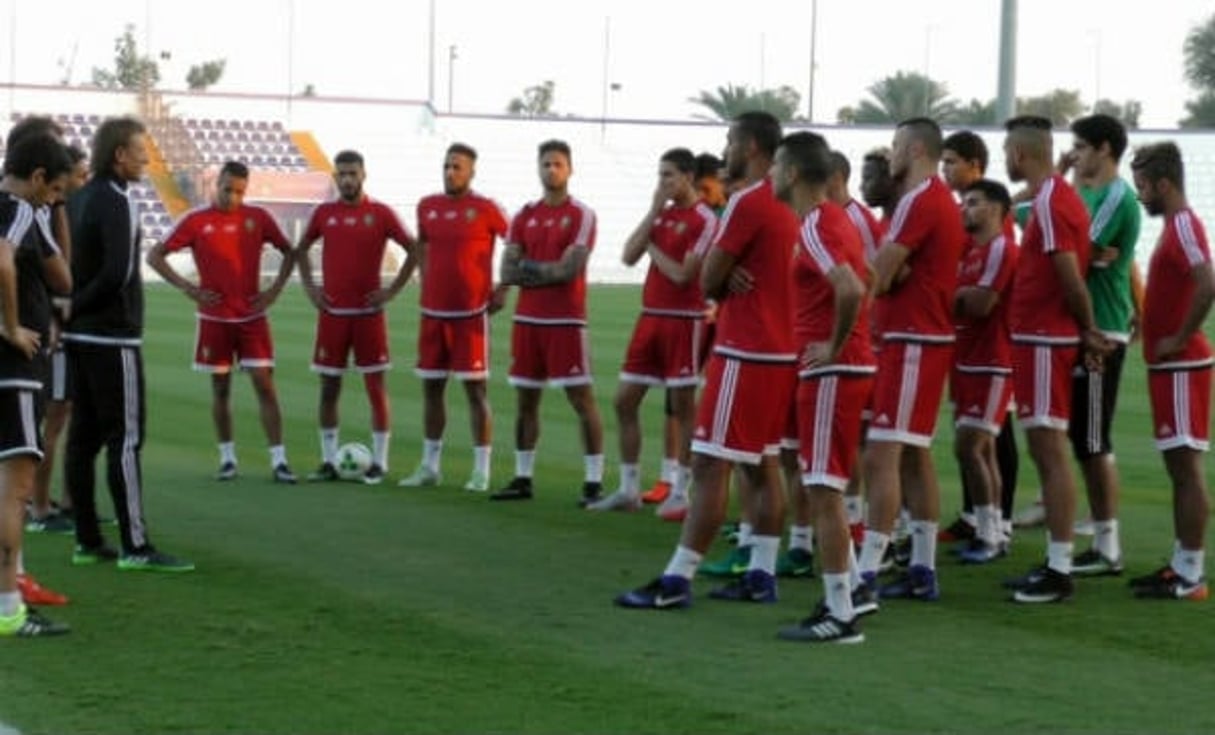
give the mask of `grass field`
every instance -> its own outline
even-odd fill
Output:
[[[27,542],[27,564],[48,585],[72,594],[72,604],[53,613],[75,627],[68,638],[0,644],[0,720],[26,733],[750,732],[1070,732],[1103,733],[1214,732],[1215,630],[1212,605],[1132,601],[1122,579],[1084,581],[1069,604],[1023,608],[1005,602],[997,580],[1041,558],[1042,533],[1021,533],[1011,558],[988,568],[958,568],[942,553],[943,599],[938,604],[890,603],[866,623],[864,646],[808,647],[776,641],[776,627],[802,617],[820,594],[818,581],[785,582],[775,606],[734,606],[708,600],[706,581],[692,610],[672,613],[621,612],[609,604],[614,593],[648,580],[664,566],[678,531],[649,514],[590,516],[574,508],[581,480],[581,453],[574,417],[557,391],[546,395],[534,502],[498,505],[459,490],[470,465],[467,418],[460,393],[451,390],[443,488],[405,491],[394,483],[420,456],[420,390],[411,372],[417,295],[409,289],[392,308],[394,433],[390,482],[373,488],[352,484],[273,486],[247,384],[235,391],[242,479],[225,485],[210,480],[216,463],[206,378],[188,370],[194,328],[188,304],[174,292],[149,288],[147,346],[149,437],[144,454],[150,531],[161,548],[196,560],[199,572],[178,577],[121,573],[112,568],[69,566],[70,537],[33,536]],[[1124,486],[1122,529],[1130,573],[1154,569],[1172,546],[1167,481],[1151,439],[1142,362],[1136,350],[1128,362],[1115,437]],[[307,370],[315,315],[296,288],[274,310],[280,385],[292,465],[303,474],[317,462],[315,377]],[[636,311],[637,288],[598,287],[591,290],[593,349],[607,436],[608,485],[615,484],[615,434],[610,403],[620,358]],[[505,314],[496,317],[492,398],[498,421],[493,479],[504,483],[513,471],[513,396],[504,381],[509,323]],[[366,405],[359,382],[347,382],[342,439],[368,441]],[[956,473],[944,430],[937,448],[948,521],[958,504]],[[655,432],[650,430],[644,461],[646,483],[657,468]],[[1030,502],[1037,478],[1023,458],[1021,497]],[[647,428],[656,429],[661,400],[647,402]]]

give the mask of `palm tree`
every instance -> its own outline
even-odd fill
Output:
[[[949,121],[957,111],[957,103],[949,97],[947,88],[944,84],[917,72],[901,71],[875,82],[867,90],[872,98],[862,100],[853,110],[855,123],[892,123],[914,117],[926,116],[941,121]]]
[[[725,86],[720,86],[713,92],[702,90],[697,97],[688,97],[688,101],[700,106],[709,111],[712,115],[696,114],[692,116],[698,119],[713,121],[731,121],[745,111],[766,111],[784,123],[794,119],[800,103],[800,95],[795,89],[786,85],[773,89],[752,90],[747,86],[729,84]]]

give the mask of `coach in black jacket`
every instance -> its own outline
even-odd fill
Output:
[[[73,404],[66,449],[65,478],[74,502],[77,546],[72,563],[82,565],[116,560],[120,570],[192,571],[193,564],[156,550],[148,537],[143,510],[141,451],[145,432],[145,390],[141,348],[144,309],[138,212],[130,200],[129,185],[141,179],[148,161],[144,126],[132,117],[106,119],[95,133],[91,160],[92,178],[70,201],[73,290],[64,338],[73,385]],[[122,536],[120,553],[107,546],[100,532],[95,503],[95,460],[103,445],[107,452],[108,482]]]

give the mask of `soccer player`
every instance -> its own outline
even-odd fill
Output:
[[[488,491],[492,442],[492,418],[486,383],[489,373],[489,317],[504,306],[507,286],[493,286],[492,259],[496,239],[507,235],[508,216],[496,202],[471,190],[477,157],[476,149],[459,142],[448,147],[443,165],[444,193],[427,196],[417,204],[417,228],[422,265],[421,308],[416,374],[422,379],[424,399],[424,436],[422,461],[413,473],[398,483],[408,488],[439,484],[443,433],[446,423],[444,395],[448,377],[453,375],[462,382],[469,403],[474,449],[473,470],[463,489],[473,492]]]
[[[570,147],[562,140],[547,140],[538,146],[538,166],[544,197],[524,206],[512,221],[501,265],[501,283],[520,286],[512,328],[510,383],[517,391],[515,476],[507,486],[489,496],[493,500],[527,500],[533,496],[532,481],[536,446],[540,430],[539,408],[545,384],[562,387],[579,421],[584,449],[585,478],[580,503],[583,507],[600,499],[603,473],[602,424],[594,397],[586,325],[586,264],[596,236],[596,215],[591,208],[568,193],[568,182],[573,170]]]
[[[144,513],[141,454],[145,433],[145,392],[142,344],[144,307],[142,278],[139,260],[142,235],[129,193],[130,184],[142,178],[148,159],[145,125],[132,117],[118,117],[105,120],[95,133],[90,158],[91,180],[69,202],[73,246],[71,256],[73,290],[64,334],[72,383],[72,411],[67,440],[64,478],[72,495],[77,545],[72,560],[75,565],[87,565],[117,560],[118,569],[189,573],[195,564],[158,550],[151,542]],[[102,447],[106,447],[109,487],[121,533],[121,554],[106,544],[99,527],[95,496],[95,460]]]
[[[1131,163],[1137,195],[1150,215],[1164,217],[1165,225],[1150,261],[1143,317],[1143,347],[1148,376],[1155,438],[1173,487],[1174,550],[1169,564],[1151,573],[1130,581],[1136,597],[1193,600],[1207,600],[1209,593],[1204,571],[1204,540],[1210,510],[1202,455],[1208,450],[1213,352],[1202,328],[1215,300],[1215,282],[1209,246],[1203,225],[1189,205],[1185,194],[1184,167],[1180,151],[1173,142],[1164,142],[1138,149]]]
[[[1072,573],[1077,576],[1120,575],[1123,565],[1118,520],[1119,481],[1111,439],[1111,428],[1134,312],[1130,278],[1135,246],[1139,236],[1141,216],[1132,185],[1117,175],[1119,163],[1128,143],[1124,124],[1111,116],[1099,114],[1077,119],[1071,125],[1073,143],[1070,160],[1079,183],[1078,191],[1090,215],[1089,237],[1093,253],[1085,280],[1097,326],[1112,346],[1099,371],[1079,368],[1073,372],[1071,420],[1069,430],[1073,453],[1081,466],[1093,520],[1093,546],[1073,559]]]
[[[1004,149],[1007,172],[1013,182],[1025,181],[1033,198],[1032,210],[1026,225],[1009,308],[1009,319],[1013,349],[1014,390],[1018,403],[1018,413],[1041,484],[1049,534],[1046,564],[1009,583],[1015,601],[1027,604],[1065,600],[1074,593],[1071,573],[1074,529],[1075,485],[1067,458],[1067,432],[1071,409],[1071,372],[1083,347],[1086,361],[1096,367],[1106,347],[1105,339],[1096,325],[1083,279],[1089,260],[1089,219],[1083,203],[1072,187],[1054,171],[1050,120],[1041,117],[1021,116],[1007,120]]]
[[[70,290],[71,278],[68,267],[44,223],[36,223],[35,210],[62,198],[72,163],[59,140],[46,133],[24,136],[6,151],[3,180],[0,184],[0,401],[0,627],[0,636],[32,637],[67,633],[69,627],[53,622],[26,605],[19,581],[25,504],[32,494],[35,471],[42,457],[39,423],[42,401],[40,395],[51,322],[50,290]]]
[[[969,545],[959,555],[967,563],[986,563],[1006,554],[1006,548],[1001,521],[1001,470],[997,455],[997,436],[1004,430],[1012,389],[1011,345],[1007,323],[1007,310],[1017,258],[1016,243],[1007,232],[1006,223],[1011,207],[1011,197],[1003,185],[983,178],[972,182],[962,191],[962,218],[970,238],[960,266],[953,307],[957,337],[951,380],[955,422],[955,452],[973,508],[975,520]]]
[[[864,456],[864,474],[869,496],[869,518],[859,566],[868,583],[874,580],[889,542],[902,497],[910,511],[911,555],[908,573],[881,589],[882,597],[903,597],[927,601],[939,598],[935,561],[940,492],[930,449],[941,398],[952,361],[954,334],[952,308],[958,265],[965,237],[957,207],[946,184],[937,175],[942,148],[940,127],[928,118],[914,118],[898,124],[892,145],[891,173],[904,189],[874,263],[873,292],[877,295],[882,343],[874,392],[874,416],[869,428]]]
[[[362,480],[369,485],[381,484],[388,469],[388,450],[390,435],[390,403],[385,384],[385,373],[391,368],[384,306],[405,286],[416,265],[415,241],[389,206],[366,195],[363,189],[366,173],[362,154],[346,149],[335,156],[334,162],[339,198],[316,206],[295,253],[304,290],[319,313],[312,369],[319,374],[321,387],[318,413],[322,462],[309,481],[337,481],[336,457],[339,446],[339,399],[349,356],[353,352],[355,369],[362,374],[371,412],[373,459]],[[403,247],[407,255],[390,285],[382,287],[380,272],[388,239]],[[311,248],[322,238],[322,286],[316,283],[309,255]]]
[[[776,454],[786,419],[785,411],[772,408],[788,406],[794,394],[796,358],[792,329],[791,259],[799,231],[795,215],[775,198],[767,175],[781,137],[780,123],[767,112],[744,112],[734,120],[728,132],[727,163],[730,174],[744,180],[744,187],[731,197],[701,271],[701,287],[706,295],[720,300],[717,340],[707,370],[707,383],[698,407],[692,444],[693,500],[683,524],[680,541],[663,574],[643,587],[618,595],[616,605],[635,608],[681,608],[691,604],[691,579],[724,520],[728,493],[728,479],[732,466],[738,465],[747,481],[739,484],[743,503],[754,526],[748,572],[711,594],[718,599],[763,603],[777,601],[775,571],[783,513],[781,474]]]
[[[988,149],[981,137],[967,129],[950,134],[944,139],[941,166],[942,177],[961,200],[970,186],[985,177],[989,158]],[[1020,458],[1016,443],[1013,414],[1004,410],[1004,420],[995,443],[1000,482],[998,490],[1002,518],[998,522],[1006,534],[1011,534],[1011,520]],[[974,540],[977,521],[967,472],[962,472],[962,514],[948,527],[939,531],[938,539],[945,542]],[[1006,243],[1014,244],[1015,234],[1013,219],[1010,214],[1002,224]]]
[[[290,242],[266,209],[244,204],[249,178],[248,166],[238,161],[228,161],[221,168],[212,205],[187,212],[163,241],[153,246],[146,257],[149,265],[171,285],[183,292],[197,307],[198,326],[194,356],[195,370],[211,373],[212,409],[220,457],[216,480],[229,481],[238,475],[230,404],[231,372],[235,364],[248,372],[258,401],[261,422],[269,447],[271,475],[275,482],[294,484],[297,480],[289,468],[282,438],[282,418],[273,377],[274,353],[270,327],[266,312],[280,294],[291,273],[294,261]],[[267,244],[279,251],[282,260],[270,288],[261,291],[260,272],[262,253]],[[167,261],[167,255],[190,250],[199,276],[196,284],[183,276]]]
[[[632,267],[647,253],[651,259],[642,294],[642,309],[626,353],[614,402],[618,424],[621,462],[619,490],[588,507],[593,510],[636,510],[641,506],[639,460],[642,441],[639,406],[650,386],[663,386],[678,426],[680,441],[674,485],[659,512],[678,504],[686,511],[690,464],[691,430],[695,412],[695,394],[700,378],[699,352],[704,329],[705,303],[699,284],[699,267],[715,232],[716,216],[694,189],[695,157],[688,149],[678,148],[666,151],[659,160],[658,182],[648,211],[626,241],[622,261]]]
[[[794,262],[795,341],[799,351],[799,379],[796,396],[800,476],[792,493],[805,496],[819,544],[825,600],[808,618],[779,632],[780,638],[816,642],[857,643],[865,638],[856,626],[857,613],[853,606],[851,573],[853,552],[842,495],[858,457],[861,435],[861,413],[869,399],[876,367],[869,336],[866,297],[867,261],[859,232],[843,209],[828,197],[828,181],[838,169],[824,139],[815,133],[799,132],[782,139],[771,172],[774,191],[801,218],[801,230]]]

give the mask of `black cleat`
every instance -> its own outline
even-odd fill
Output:
[[[529,500],[533,498],[532,482],[531,478],[521,477],[514,477],[506,487],[489,495],[490,501],[502,501]]]

